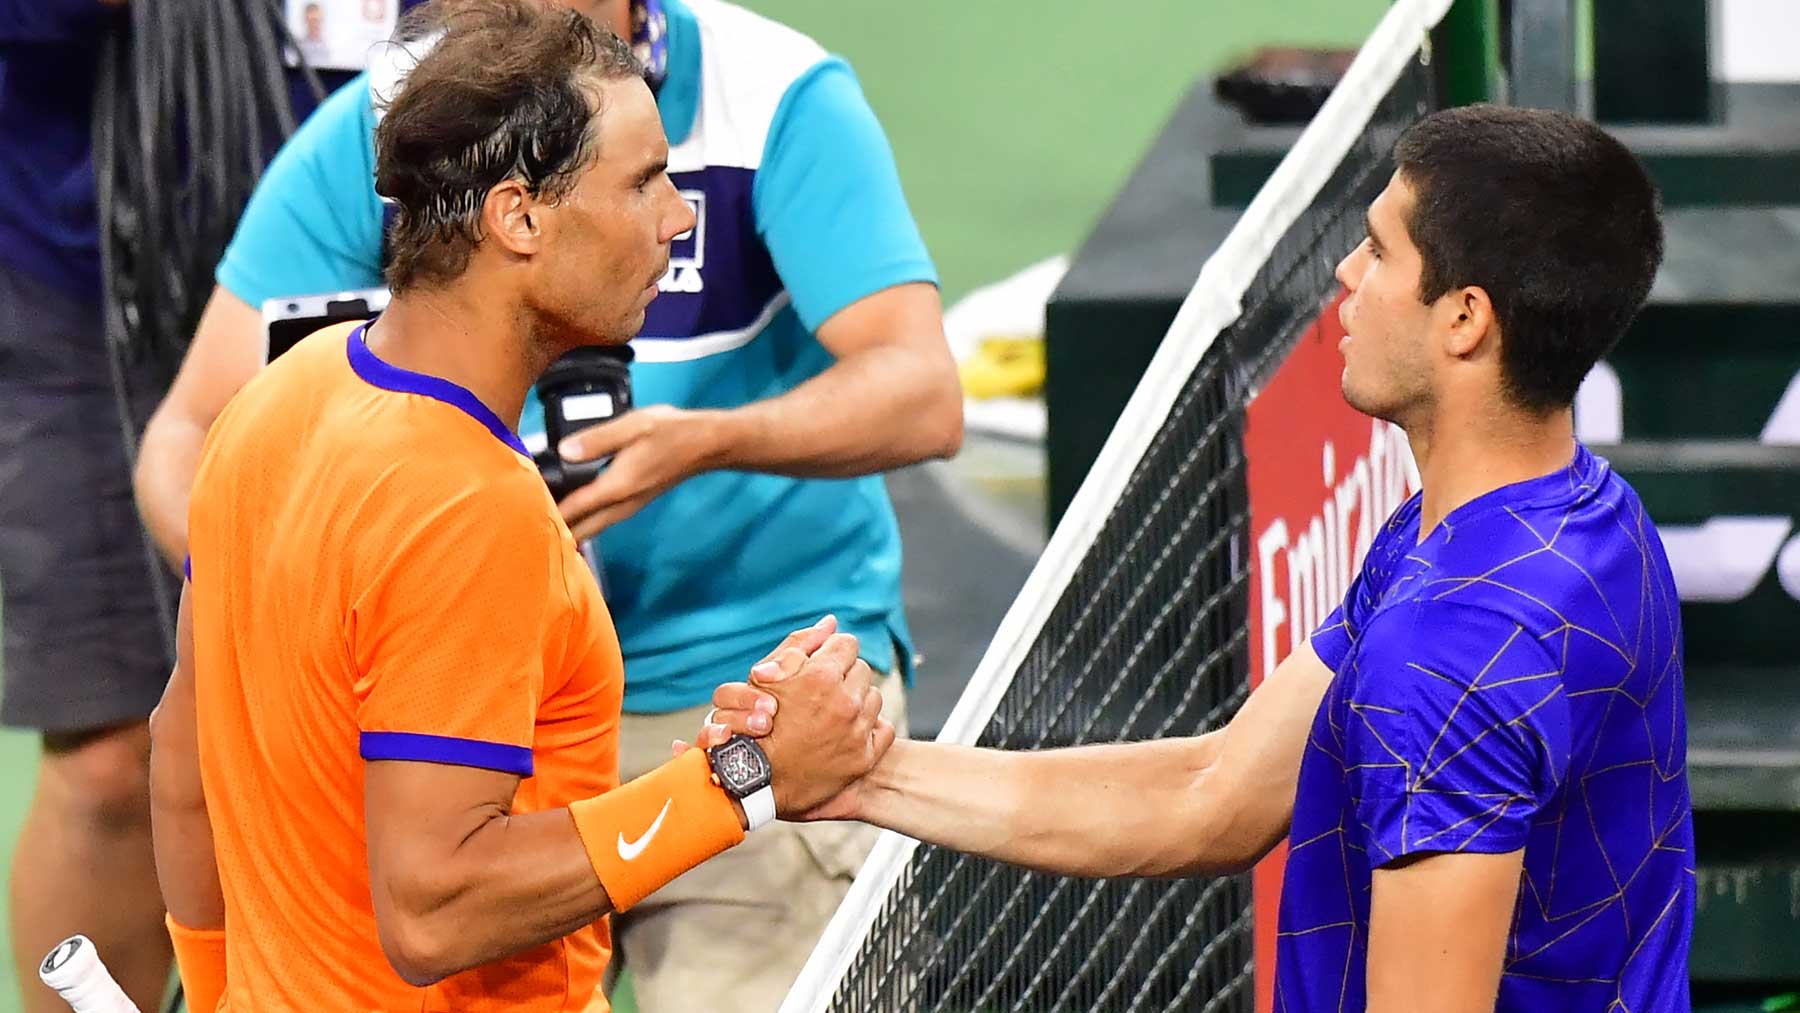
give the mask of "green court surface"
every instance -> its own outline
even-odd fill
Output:
[[[31,793],[37,753],[36,736],[9,729],[0,733],[0,850],[0,855],[4,855],[10,877],[10,860],[23,815]],[[0,926],[7,939],[6,958],[0,962],[0,1009],[11,1013],[19,1008],[14,970],[10,957],[10,933],[8,924]]]
[[[1179,99],[1197,77],[1265,44],[1354,45],[1371,29],[1385,5],[1381,0],[1274,0],[1250,5],[1197,0],[1143,0],[1127,5],[1097,5],[1058,0],[915,0],[903,3],[863,3],[840,0],[752,0],[749,5],[808,33],[852,62],[893,143],[909,198],[940,271],[948,299],[1049,255],[1073,251]],[[34,736],[11,730],[0,734],[0,853],[8,858],[31,790],[36,750]],[[0,963],[0,1013],[19,1009],[10,960]]]

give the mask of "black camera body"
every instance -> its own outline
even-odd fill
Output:
[[[564,461],[557,449],[564,437],[622,415],[632,407],[630,368],[634,355],[629,345],[577,347],[554,362],[538,380],[535,388],[544,411],[547,448],[533,458],[554,498],[559,500],[596,478],[610,459],[581,462]]]

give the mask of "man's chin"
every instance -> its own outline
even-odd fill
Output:
[[[1346,370],[1340,385],[1343,398],[1350,407],[1360,413],[1374,418],[1391,421],[1392,407],[1380,399],[1369,396],[1366,392],[1361,392],[1352,384]]]
[[[637,337],[645,324],[646,314],[640,310],[629,317],[618,321],[616,325],[596,334],[588,344],[611,346],[625,345]]]
[[[644,323],[644,315],[640,312],[631,318],[606,326],[579,329],[573,328],[566,329],[561,333],[574,338],[570,347],[597,347],[618,346],[627,344],[637,336]]]

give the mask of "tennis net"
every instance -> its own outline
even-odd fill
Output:
[[[1392,173],[1391,150],[1401,131],[1434,106],[1428,34],[1450,0],[1401,0],[1391,7],[1331,96],[1205,266],[1100,455],[943,730],[939,740],[1019,750],[1203,733],[1226,722],[1251,689],[1251,562],[1244,426],[1247,405],[1336,296],[1335,263],[1364,236],[1363,213]],[[1252,1010],[1257,910],[1249,878],[1093,881],[1040,875],[924,845],[885,833],[783,1007],[783,1011]]]

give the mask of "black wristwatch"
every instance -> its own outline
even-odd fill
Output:
[[[776,813],[772,787],[772,767],[766,754],[756,740],[740,735],[735,735],[727,741],[706,751],[716,780],[729,796],[739,801],[745,812],[749,830],[756,830],[774,820]]]

